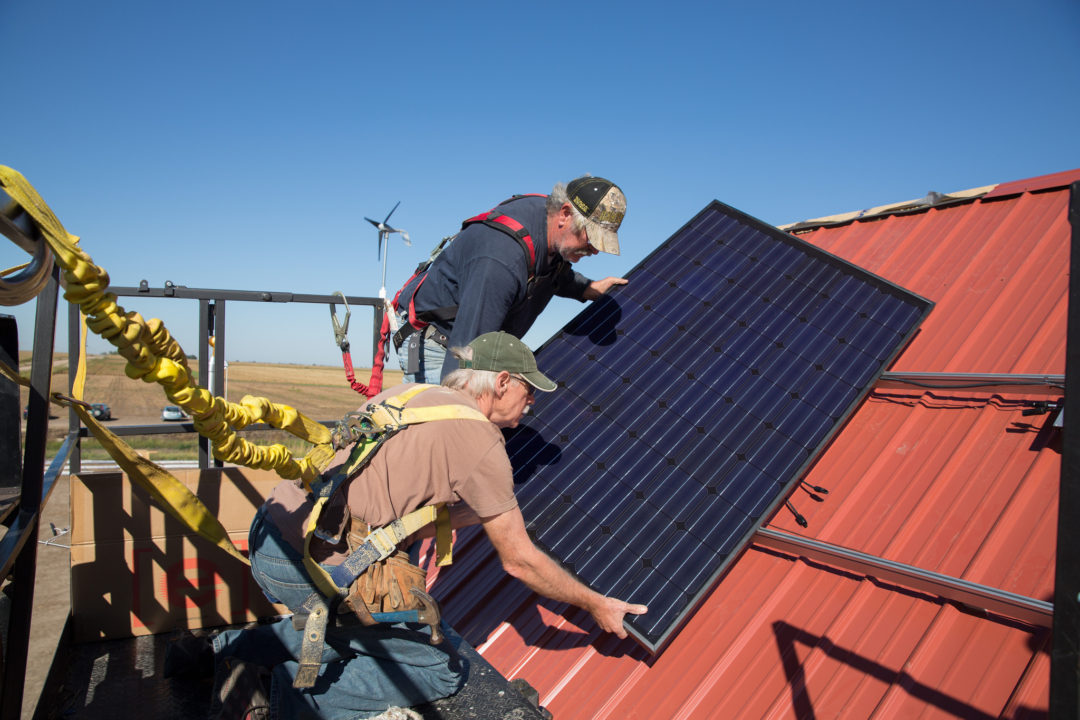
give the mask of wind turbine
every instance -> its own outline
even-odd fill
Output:
[[[411,241],[407,232],[390,226],[387,223],[390,217],[400,204],[399,200],[381,223],[365,216],[368,222],[375,226],[378,231],[378,256],[382,263],[382,275],[379,296],[388,306],[386,295],[385,280],[388,251],[388,240],[390,235],[394,233],[400,233],[406,245],[411,247]]]

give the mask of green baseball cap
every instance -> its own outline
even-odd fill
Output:
[[[497,372],[506,371],[512,374],[519,375],[528,381],[532,386],[541,391],[550,392],[556,390],[556,384],[539,371],[533,353],[523,342],[506,332],[498,331],[481,335],[469,343],[473,356],[471,360],[461,360],[459,365],[463,368]]]

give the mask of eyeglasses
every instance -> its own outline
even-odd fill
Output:
[[[593,245],[589,236],[588,229],[585,229],[585,252],[589,255],[594,255],[599,253],[600,251]]]
[[[514,374],[510,374],[510,378],[515,380],[519,382],[523,385],[527,393],[531,398],[534,394],[535,390],[534,386],[530,383],[523,377]]]

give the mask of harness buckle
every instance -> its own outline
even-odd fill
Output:
[[[394,523],[371,531],[365,539],[365,542],[369,542],[372,546],[379,554],[378,561],[386,559],[396,551],[399,540],[395,539],[395,535],[390,531],[394,524]]]
[[[331,433],[331,444],[335,451],[343,449],[362,439],[372,439],[382,431],[373,420],[369,412],[363,411],[355,411],[346,414],[342,419],[337,422]]]

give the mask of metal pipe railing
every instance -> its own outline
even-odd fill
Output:
[[[13,589],[4,654],[2,694],[0,698],[0,718],[13,720],[21,716],[24,683],[36,579],[38,527],[45,483],[44,472],[53,355],[59,285],[59,268],[54,266],[44,288],[37,297],[33,353],[18,512],[4,539],[12,536],[10,560],[3,560],[4,577],[11,579]]]
[[[224,396],[224,367],[226,332],[226,307],[228,302],[333,304],[341,301],[341,294],[306,294],[278,291],[248,291],[185,287],[168,282],[163,288],[150,288],[145,280],[138,286],[121,286],[108,288],[118,297],[151,297],[198,301],[198,351],[200,380],[210,375],[210,338],[214,338],[214,387],[207,389],[217,396]],[[194,432],[193,423],[180,423],[173,425],[138,425],[111,427],[111,431],[119,437],[146,434],[168,434],[180,432]],[[383,315],[383,299],[363,296],[343,296],[350,306],[370,306],[373,310],[372,356],[376,352]],[[212,461],[220,467],[221,463],[212,460],[209,442],[206,438],[199,438],[199,468],[207,469]],[[69,336],[69,357],[78,358],[78,331]],[[76,445],[70,471],[76,474],[80,469],[81,445]],[[81,438],[87,436],[86,428],[81,428],[76,415],[69,430]]]

